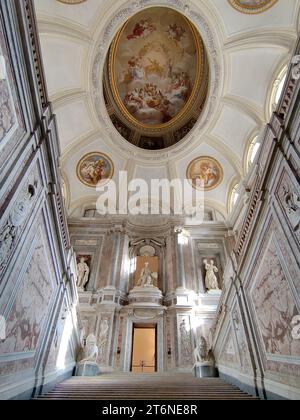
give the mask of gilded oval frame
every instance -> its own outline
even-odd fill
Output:
[[[265,3],[259,6],[257,5],[249,6],[251,5],[245,5],[241,4],[239,0],[228,0],[229,4],[236,10],[242,13],[247,14],[251,14],[251,15],[263,13],[273,7],[278,1],[279,0],[265,0]]]
[[[88,153],[81,158],[78,163],[76,168],[76,172],[77,176],[81,183],[88,187],[92,188],[96,188],[99,182],[101,182],[101,185],[105,185],[113,178],[115,170],[114,165],[112,160],[109,156],[104,153],[96,151],[97,152],[92,152]],[[83,178],[81,173],[80,171],[82,163],[90,157],[94,157],[95,156],[101,157],[105,159],[106,159],[108,163],[109,163],[111,168],[109,176],[104,180],[100,181],[96,184],[92,184],[88,182]]]
[[[210,156],[199,156],[191,161],[187,167],[186,176],[193,188],[196,189],[203,191],[211,191],[219,187],[223,181],[224,179],[224,171],[221,164],[214,158]],[[213,163],[217,168],[219,172],[219,178],[216,184],[210,187],[198,187],[193,183],[191,175],[191,170],[192,166],[199,162],[207,160]]]
[[[188,26],[193,38],[197,53],[196,64],[197,70],[194,84],[191,95],[181,111],[173,118],[169,122],[162,124],[150,125],[139,122],[126,108],[120,96],[117,85],[115,76],[116,72],[115,70],[116,56],[121,38],[126,28],[134,17],[142,13],[144,11],[141,11],[127,20],[117,34],[112,43],[109,58],[108,71],[109,69],[109,77],[113,98],[122,115],[135,127],[142,132],[150,134],[151,133],[157,133],[163,130],[167,130],[176,125],[188,115],[197,99],[197,92],[204,74],[204,70],[205,58],[206,60],[204,45],[200,34],[192,22],[182,14],[180,12],[169,7],[161,6],[154,6],[153,9],[159,7],[163,9],[167,9],[177,13],[184,19]]]

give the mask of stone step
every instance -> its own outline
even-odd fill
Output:
[[[255,400],[255,398],[244,393],[237,388],[219,379],[197,379],[191,374],[186,373],[144,374],[136,374],[116,373],[92,378],[74,377],[58,385],[53,391],[46,395],[37,398],[41,400],[146,400],[249,400]]]

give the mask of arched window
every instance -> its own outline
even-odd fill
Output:
[[[260,148],[261,144],[258,136],[255,136],[251,142],[250,142],[247,155],[247,165],[246,163],[247,169],[247,173],[253,164],[257,156],[257,154]]]
[[[275,111],[279,103],[285,83],[287,75],[288,68],[286,65],[281,71],[275,81],[273,85],[272,93],[271,95],[270,112],[270,116]]]
[[[238,191],[239,187],[239,184],[236,184],[233,188],[231,193],[230,200],[230,213],[233,210],[238,200],[240,195]]]

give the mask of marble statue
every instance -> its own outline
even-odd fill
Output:
[[[83,358],[80,362],[80,364],[85,364],[83,363],[89,362],[96,363],[99,354],[98,347],[96,344],[97,340],[94,334],[90,334],[87,338],[86,343],[83,354]]]
[[[208,362],[210,358],[209,356],[209,352],[207,343],[206,339],[202,336],[199,343],[195,349],[194,352],[195,363],[203,363]]]
[[[89,277],[90,271],[89,267],[85,261],[86,260],[82,257],[77,265],[77,271],[78,275],[77,284],[79,291],[84,291],[84,287],[85,287],[89,280]]]
[[[147,262],[146,262],[144,267],[142,270],[139,281],[139,286],[146,287],[153,287],[154,285],[154,281],[157,280],[158,275],[156,274],[158,273],[153,273],[149,267],[149,263]]]
[[[216,273],[218,273],[218,268],[214,265],[214,261],[212,259],[209,264],[208,260],[204,260],[205,267],[206,271],[205,285],[208,290],[220,290],[219,287],[217,278],[215,274]]]

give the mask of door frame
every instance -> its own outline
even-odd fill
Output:
[[[157,364],[158,359],[157,355],[158,347],[158,342],[157,338],[158,328],[157,323],[150,324],[148,323],[133,323],[132,326],[132,335],[131,354],[131,360],[130,371],[131,373],[133,368],[133,364],[134,346],[135,330],[140,329],[154,329],[155,331],[155,373],[157,373],[158,369],[158,362]]]

